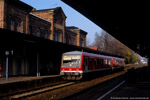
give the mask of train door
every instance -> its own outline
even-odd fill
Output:
[[[88,69],[88,56],[86,59],[86,67],[85,67],[87,71]]]
[[[112,71],[114,68],[114,58],[112,58]]]
[[[88,58],[88,63],[89,61],[88,65],[88,69],[91,70],[92,68],[92,64],[93,66],[92,62],[93,64],[92,59],[93,58]]]
[[[104,62],[102,58],[100,58],[99,61],[99,68],[104,68]]]
[[[94,59],[93,70],[96,69],[97,69],[97,64],[98,66],[97,62],[97,58]]]
[[[83,60],[84,58],[83,63],[84,68],[83,68],[86,72],[88,69],[88,57],[84,56]]]

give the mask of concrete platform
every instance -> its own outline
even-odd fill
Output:
[[[36,77],[32,76],[23,76],[13,77],[9,77],[7,81],[5,77],[1,77],[0,80],[0,85],[4,84],[8,84],[20,82],[24,82],[28,81],[39,80],[49,78],[57,78],[61,76],[59,75],[51,75],[47,76],[42,76],[38,77],[34,76]]]
[[[0,94],[3,93],[7,93],[8,91],[19,90],[29,88],[41,86],[41,85],[46,84],[57,82],[63,79],[62,78],[60,75],[50,75],[48,76],[42,76],[38,77],[34,76],[36,77],[32,76],[33,77],[29,76],[23,76],[13,77],[9,77],[7,81],[6,78],[2,77],[4,78],[0,78]]]

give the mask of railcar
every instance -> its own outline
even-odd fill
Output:
[[[75,51],[70,51],[72,52],[67,52],[62,55],[61,65],[60,70],[60,76],[61,74],[63,78],[67,80],[79,80],[83,78],[83,76],[91,73],[93,74],[95,73],[99,73],[100,71],[109,70],[113,71],[114,70],[124,68],[124,59],[122,58],[115,57],[102,55],[98,54],[89,53],[85,52]]]

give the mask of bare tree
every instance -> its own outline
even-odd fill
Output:
[[[92,44],[89,38],[87,38],[86,41],[86,47],[88,47],[92,45]]]
[[[95,33],[95,40],[93,44],[93,45],[98,47],[99,50],[104,52],[113,54],[121,56],[124,56],[125,57],[125,61],[128,63],[132,63],[137,61],[137,59],[135,53],[129,48],[122,43],[118,40],[113,37],[104,31],[103,30],[101,34],[99,33]]]
[[[112,40],[112,36],[108,34],[104,31],[102,31],[100,35],[100,33],[95,33],[95,37],[94,46],[97,46],[98,47],[100,51],[104,51],[110,53],[112,48],[114,47],[110,44]]]

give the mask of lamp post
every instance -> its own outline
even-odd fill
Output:
[[[6,80],[8,80],[8,61],[9,51],[7,51],[5,52],[6,58]]]
[[[5,51],[6,59],[6,80],[8,80],[8,65],[9,67],[8,63],[8,59],[9,55],[13,55],[13,50],[9,51]]]
[[[37,77],[40,77],[40,56],[38,50],[37,53]]]

